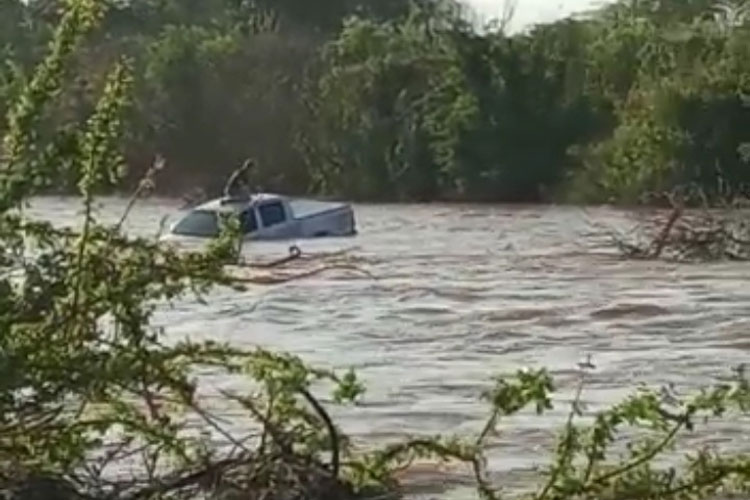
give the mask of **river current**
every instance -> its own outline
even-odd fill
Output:
[[[346,250],[370,276],[337,270],[281,285],[255,287],[244,293],[218,291],[203,305],[189,300],[159,312],[156,319],[170,338],[214,339],[245,347],[260,346],[290,352],[317,366],[336,368],[354,367],[368,388],[361,407],[335,410],[339,425],[364,446],[376,446],[402,437],[477,433],[488,410],[479,397],[497,374],[508,374],[524,367],[548,367],[559,386],[553,411],[540,417],[528,411],[506,422],[492,446],[490,466],[499,481],[511,489],[547,460],[547,452],[568,411],[568,403],[579,376],[577,364],[590,356],[594,366],[586,384],[584,400],[592,409],[618,401],[643,383],[653,387],[673,382],[679,390],[694,388],[730,374],[731,367],[748,361],[750,304],[746,263],[699,264],[634,261],[621,259],[607,231],[631,229],[644,214],[612,209],[545,206],[433,205],[355,205],[359,234],[352,238],[296,242],[306,254]],[[155,234],[162,216],[174,214],[180,205],[172,200],[148,200],[137,205],[128,222],[127,230],[140,234]],[[447,475],[446,485],[427,469],[423,482],[431,487],[414,490],[414,498],[474,498],[463,485],[462,475]],[[46,198],[34,202],[33,213],[62,225],[71,224],[81,207],[74,199]],[[717,443],[748,451],[750,444],[739,422],[729,423],[694,437],[695,444]],[[248,244],[246,251],[248,258],[272,259],[286,255],[289,242]],[[114,220],[125,207],[125,200],[105,199],[101,207],[103,215]],[[237,387],[238,381],[207,377],[213,388]]]

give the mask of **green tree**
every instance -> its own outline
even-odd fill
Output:
[[[450,179],[448,171],[454,163],[458,132],[473,120],[476,111],[473,96],[467,91],[466,82],[458,64],[458,53],[449,35],[416,9],[404,22],[379,23],[359,19],[349,22],[337,40],[327,46],[323,55],[321,76],[314,83],[309,103],[312,114],[310,126],[303,138],[308,164],[320,188],[343,194],[372,198],[411,199],[433,199]]]
[[[461,181],[465,184],[468,197],[488,200],[535,201],[551,196],[569,169],[575,166],[568,152],[572,146],[585,144],[607,128],[609,113],[605,105],[586,93],[586,67],[585,52],[588,39],[588,27],[582,23],[567,21],[537,28],[530,33],[509,37],[501,33],[484,38],[476,38],[462,50],[464,71],[470,81],[470,87],[478,98],[480,118],[462,137],[460,148]]]
[[[728,26],[717,20],[696,14],[691,20],[671,23],[667,29],[659,29],[650,21],[626,19],[614,22],[617,29],[611,36],[625,41],[638,51],[626,50],[635,57],[629,59],[607,50],[618,45],[606,40],[593,47],[594,54],[600,53],[600,58],[594,58],[594,79],[616,106],[619,124],[611,137],[589,149],[585,160],[588,166],[581,174],[582,184],[589,184],[588,188],[578,185],[573,191],[587,192],[590,199],[607,199],[637,202],[644,193],[666,191],[681,185],[695,185],[711,198],[721,198],[729,192],[736,192],[748,183],[747,169],[739,149],[746,142],[747,110],[742,96],[747,92],[748,69],[745,56],[747,33],[746,28]],[[631,61],[620,68],[634,68],[618,73],[605,65],[608,60]],[[640,26],[637,32],[631,26]]]

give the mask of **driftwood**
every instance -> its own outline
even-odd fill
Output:
[[[353,263],[354,259],[349,253],[351,249],[342,250],[337,252],[306,254],[296,245],[291,245],[287,256],[268,262],[249,262],[243,259],[227,267],[232,270],[231,275],[233,280],[239,284],[275,285],[312,277],[331,271],[350,271],[375,280],[373,275],[361,267]],[[303,268],[296,272],[283,273],[279,272],[291,263],[301,262],[319,264],[313,268]],[[265,270],[271,272],[266,275],[257,274],[257,270]],[[242,270],[254,270],[250,275],[243,275]]]
[[[670,195],[671,210],[666,220],[660,221],[658,217],[653,217],[635,231],[642,237],[645,235],[645,241],[631,242],[620,236],[613,236],[615,243],[626,258],[637,259],[662,259],[686,262],[699,262],[724,260],[743,261],[750,261],[750,227],[748,223],[748,215],[738,203],[724,204],[719,207],[709,207],[707,201],[700,209],[687,210],[683,202]]]
[[[672,230],[674,226],[684,213],[684,206],[681,204],[674,207],[671,214],[664,227],[652,244],[653,249],[651,253],[651,258],[656,258],[660,257],[664,248],[667,244]]]

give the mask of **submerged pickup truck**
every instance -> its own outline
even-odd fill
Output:
[[[239,215],[245,239],[268,240],[351,236],[356,234],[356,225],[353,210],[350,204],[341,202],[330,202],[307,199],[291,198],[271,193],[260,193],[247,197],[214,199],[191,209],[172,226],[169,232],[169,237],[189,237],[208,238],[215,237],[220,232],[220,223],[219,214],[224,213],[234,213]]]

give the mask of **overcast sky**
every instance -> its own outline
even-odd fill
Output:
[[[563,17],[575,12],[583,11],[600,6],[606,0],[515,0],[516,4],[515,14],[511,26],[512,30],[520,29],[531,23],[550,21]],[[501,17],[504,5],[508,0],[463,0],[475,9],[482,19],[486,20],[496,17]]]

